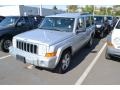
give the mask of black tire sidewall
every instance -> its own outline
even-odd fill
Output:
[[[11,42],[13,41],[9,38],[5,38],[1,40],[0,43],[0,50],[2,50],[4,52],[9,52],[9,49],[5,49],[4,46],[4,44],[6,40],[10,40]]]
[[[55,70],[56,70],[57,73],[64,74],[66,71],[67,73],[67,71],[69,68],[71,60],[71,55],[70,51],[67,50],[63,52],[61,56],[61,58]],[[69,52],[70,57],[70,61],[68,66],[67,69],[63,70],[62,67],[62,61],[61,61],[64,57],[67,53],[68,54]]]

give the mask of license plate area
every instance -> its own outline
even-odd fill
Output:
[[[26,63],[25,57],[20,55],[16,55],[16,59],[22,62]]]

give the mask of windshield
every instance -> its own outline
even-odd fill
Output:
[[[112,20],[112,17],[107,17],[108,20]]]
[[[46,17],[42,22],[40,26],[38,27],[41,29],[54,30],[59,31],[72,32],[73,30],[74,22],[74,18],[70,18],[58,17]]]
[[[120,29],[120,20],[116,26],[117,29]]]
[[[95,23],[96,22],[103,22],[104,18],[105,17],[99,16],[94,16]]]
[[[0,24],[0,26],[9,26],[15,24],[18,19],[18,17],[6,17]]]

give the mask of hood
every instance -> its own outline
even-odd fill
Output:
[[[12,26],[0,26],[0,36],[11,31],[12,30],[14,30],[14,27]]]
[[[120,38],[120,29],[116,29],[116,27],[112,32],[112,37],[115,38],[117,37]]]
[[[112,20],[108,20],[110,25],[111,24],[112,24],[113,21]]]
[[[38,29],[34,29],[34,30],[23,33],[16,36],[14,37],[17,38],[21,39],[24,40],[22,39],[29,41],[36,41],[40,44],[52,45],[60,42],[66,39],[71,37],[73,33],[69,32],[65,32],[55,31],[46,30]]]

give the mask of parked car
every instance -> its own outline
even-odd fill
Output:
[[[113,30],[111,34],[108,36],[107,41],[107,45],[106,56],[105,54],[106,59],[111,59],[111,57],[119,57],[120,59],[120,21],[119,19]]]
[[[30,30],[37,28],[38,24],[39,23],[35,24],[34,21],[35,23],[34,16],[29,16],[31,17],[25,16],[9,16],[5,18],[0,24],[0,50],[5,51],[3,52],[7,52],[10,50],[8,49],[11,44],[12,46],[12,37],[16,35],[24,32]]]
[[[101,37],[99,38],[103,38],[103,37],[105,33],[105,20],[104,16],[100,15],[96,15],[94,16],[95,24],[95,35]]]
[[[59,14],[48,16],[45,17],[42,22],[39,28],[31,31],[27,32],[14,36],[13,41],[13,47],[12,45],[9,49],[11,55],[15,57],[19,60],[24,61],[22,62],[28,63],[44,68],[52,69],[58,72],[59,73],[64,73],[68,70],[71,60],[71,56],[78,50],[86,45],[86,46],[91,47],[93,42],[93,39],[95,31],[94,19],[92,15],[91,14],[79,13],[67,13],[63,14]]]
[[[5,17],[4,16],[0,16],[0,23]]]
[[[119,19],[117,16],[115,17],[113,17],[113,29]]]
[[[105,30],[106,34],[109,34],[113,28],[114,27],[113,22],[113,16],[105,16],[105,28],[106,26]]]

